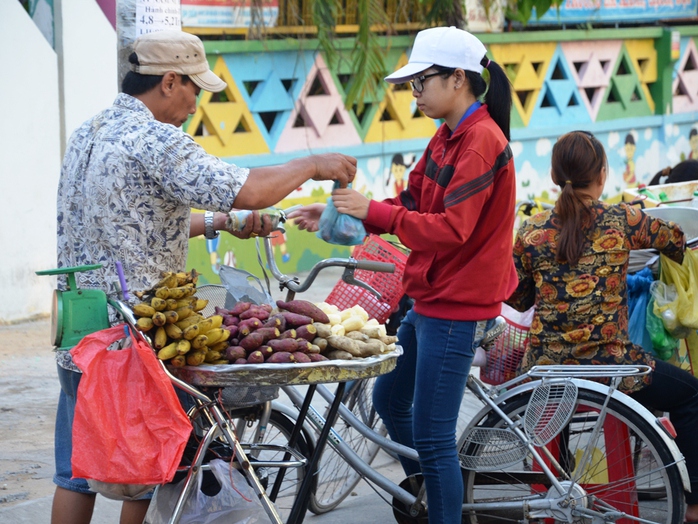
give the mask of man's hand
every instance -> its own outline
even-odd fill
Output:
[[[306,230],[310,232],[318,231],[319,227],[318,226],[320,217],[327,204],[317,203],[305,206],[290,213],[286,216],[289,220],[293,220],[295,225],[301,230]]]
[[[312,179],[317,181],[330,180],[338,180],[341,188],[346,188],[348,184],[352,182],[356,173],[357,166],[357,162],[356,158],[338,153],[329,153],[325,154],[315,155],[312,158],[316,166],[316,174]]]
[[[356,190],[346,188],[333,191],[332,196],[333,203],[339,212],[355,217],[361,220],[365,220],[368,214],[370,200]]]
[[[271,233],[273,225],[269,215],[260,216],[259,211],[253,211],[248,217],[242,231],[237,231],[225,228],[226,231],[237,238],[244,239],[252,238],[260,236],[267,236]]]

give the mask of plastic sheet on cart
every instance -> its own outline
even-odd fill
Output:
[[[214,365],[187,366],[181,367],[168,367],[172,375],[190,384],[198,386],[214,386],[218,387],[241,386],[304,385],[347,381],[374,377],[392,371],[395,367],[397,359],[402,353],[402,348],[398,346],[395,350],[376,356],[346,360],[333,360],[311,363],[272,364]]]

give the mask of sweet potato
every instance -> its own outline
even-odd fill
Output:
[[[229,311],[231,315],[236,316],[238,316],[245,311],[250,308],[253,304],[249,302],[246,302],[242,301],[244,302],[239,302],[234,305]]]
[[[304,339],[296,339],[297,345],[297,352],[301,352],[305,353],[309,351],[312,345],[312,343]]]
[[[255,305],[253,305],[245,311],[240,314],[239,317],[242,321],[243,320],[254,317],[260,320],[266,320],[270,316],[267,310]]]
[[[266,361],[274,352],[271,347],[264,345],[263,345],[259,347],[257,351],[260,351],[264,357]]]
[[[376,339],[370,339],[366,342],[361,342],[357,341],[358,343],[362,358],[365,357],[374,355],[378,355],[382,353],[386,350],[386,346],[380,340]]]
[[[274,327],[261,327],[254,332],[256,333],[261,333],[264,339],[263,344],[270,340],[277,338],[280,334],[278,328]]]
[[[318,337],[326,338],[332,335],[331,328],[329,324],[317,322],[314,322],[313,325],[316,329]]]
[[[261,351],[253,351],[247,358],[247,362],[251,364],[259,364],[264,362],[264,357]]]
[[[309,301],[303,300],[294,300],[286,302],[277,299],[276,303],[279,308],[290,312],[309,317],[314,321],[325,323],[330,323],[326,313]]]
[[[316,354],[310,353],[307,355],[311,362],[318,362],[330,360],[325,356],[320,354]]]
[[[225,315],[223,318],[223,325],[228,326],[237,326],[240,322],[240,321],[239,317],[234,316],[230,315]]]
[[[295,359],[296,362],[301,363],[308,363],[312,362],[307,354],[304,353],[299,351],[300,352],[295,352],[293,355]]]
[[[315,337],[317,338],[313,339],[312,344],[315,345],[320,348],[321,351],[324,351],[327,347],[328,343],[326,338],[320,337]]]
[[[289,338],[293,338],[293,339],[297,338],[297,334],[295,329],[291,328],[292,329],[286,329],[288,330],[282,332],[277,338],[282,339]]]
[[[361,351],[358,345],[357,341],[346,337],[342,336],[333,335],[328,338],[328,344],[334,348],[345,351],[349,353],[353,356],[361,357]]]
[[[267,360],[268,363],[291,363],[297,361],[293,353],[285,352],[278,352],[271,355]]]
[[[268,346],[272,348],[274,352],[294,352],[298,349],[298,345],[296,340],[292,338],[286,338],[282,339],[276,338],[278,339],[272,339],[267,342]]]
[[[311,342],[317,335],[317,331],[316,327],[312,324],[308,324],[300,326],[296,329],[297,338],[301,338]]]
[[[349,353],[345,351],[341,350],[334,349],[326,352],[325,355],[328,359],[335,360],[337,359],[342,360],[350,360],[354,357]]]
[[[226,353],[225,355],[227,359],[231,362],[233,362],[241,358],[246,360],[247,353],[245,349],[240,346],[230,346],[226,349]]]
[[[234,338],[238,333],[239,329],[237,325],[223,325],[222,328],[226,330],[230,333],[229,338]]]
[[[359,331],[352,331],[345,333],[345,336],[354,340],[365,342],[369,340],[369,336]]]
[[[287,327],[295,328],[304,325],[311,324],[313,321],[312,317],[291,312],[285,311],[281,313],[285,319]]]
[[[321,351],[320,347],[312,343],[311,342],[310,346],[305,353],[308,354],[316,354],[321,353]]]
[[[263,334],[256,332],[252,332],[240,340],[239,345],[247,351],[255,350],[265,342]]]
[[[286,331],[286,322],[282,314],[276,314],[271,316],[263,323],[263,327],[274,327],[278,328],[280,332]]]
[[[246,358],[239,358],[232,362],[232,363],[236,365],[240,365],[247,364],[248,362]]]
[[[243,336],[245,336],[254,331],[262,326],[262,322],[258,319],[254,317],[247,319],[240,322],[238,326],[239,333]]]

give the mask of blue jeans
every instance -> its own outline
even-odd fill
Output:
[[[378,378],[374,388],[373,401],[387,428],[391,439],[416,450],[420,459],[419,463],[400,457],[406,475],[422,472],[427,491],[429,524],[460,524],[463,498],[463,483],[456,446],[456,425],[461,402],[474,353],[476,322],[446,320],[427,317],[410,310],[401,323],[397,335],[404,352],[399,358],[395,370]]]
[[[61,387],[56,417],[54,450],[55,458],[55,473],[53,480],[56,485],[67,490],[84,494],[95,494],[90,490],[86,480],[79,478],[73,479],[71,463],[72,451],[72,430],[78,387],[82,374],[57,366],[59,380]]]

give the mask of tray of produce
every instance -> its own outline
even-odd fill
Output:
[[[170,282],[166,276],[163,285],[141,297],[142,303],[133,307],[138,327],[147,335],[159,359],[163,360],[173,375],[193,385],[226,387],[235,385],[260,386],[338,382],[372,377],[392,371],[401,352],[395,337],[387,336],[385,326],[374,319],[359,305],[341,310],[336,306],[323,302],[315,304],[307,300],[276,301],[276,305],[241,301],[222,307],[209,302],[225,303],[220,286],[202,286],[203,291],[199,294],[195,284],[168,286]]]
[[[174,376],[192,385],[221,387],[240,386],[306,385],[333,382],[342,382],[373,377],[387,373],[394,369],[397,358],[402,352],[399,346],[392,351],[379,355],[349,360],[330,360],[308,363],[270,363],[239,365],[230,364],[172,367],[168,368]]]

